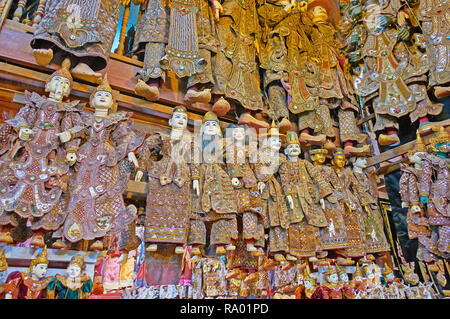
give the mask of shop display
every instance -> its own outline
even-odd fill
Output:
[[[448,294],[450,246],[449,122],[445,117],[449,92],[447,4],[432,0],[339,0],[282,1],[228,0],[135,0],[131,1],[50,0],[33,7],[21,2],[14,4],[9,15],[26,22],[32,9],[37,21],[28,34],[14,23],[0,24],[0,44],[5,32],[17,32],[30,40],[11,65],[4,63],[5,79],[0,76],[0,108],[8,96],[7,113],[0,127],[0,299],[9,299],[423,299],[443,298]],[[394,235],[388,198],[399,197],[407,233]],[[406,261],[396,242],[403,236],[418,246],[412,262]],[[398,171],[398,194],[391,194],[386,175]],[[120,49],[111,55],[112,46],[119,41],[119,47],[127,46],[126,57]]]

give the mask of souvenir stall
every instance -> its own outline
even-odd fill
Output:
[[[163,1],[159,0],[106,1],[92,0],[0,0],[0,173],[0,299],[441,299],[450,296],[450,172],[450,79],[448,3],[436,0],[244,0]]]

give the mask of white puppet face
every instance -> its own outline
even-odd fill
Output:
[[[58,101],[62,101],[62,99],[70,94],[71,89],[70,85],[70,81],[68,78],[56,75],[51,78],[51,79],[46,85],[46,91],[50,92],[50,96],[55,100]]]
[[[92,101],[93,107],[101,109],[110,109],[113,103],[113,97],[111,93],[106,91],[97,91],[94,96],[93,100]]]
[[[220,127],[218,122],[216,121],[206,121],[203,125],[203,133],[206,135],[210,136],[219,135],[220,131]]]
[[[285,152],[286,155],[290,157],[297,157],[300,155],[301,151],[300,145],[295,143],[294,144],[290,144],[286,147]]]
[[[38,279],[44,278],[47,272],[48,266],[46,263],[41,263],[34,265],[32,269],[32,274],[34,274]]]
[[[174,129],[185,129],[187,126],[188,122],[188,118],[186,113],[184,112],[175,112],[169,121],[169,125]]]
[[[69,265],[67,269],[67,273],[69,278],[71,279],[75,279],[79,277],[81,273],[81,268],[79,266],[75,265]]]

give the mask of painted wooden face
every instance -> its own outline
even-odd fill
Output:
[[[44,278],[47,272],[48,266],[46,263],[39,263],[35,265],[34,265],[32,269],[32,274],[34,274],[38,279]]]
[[[290,157],[297,157],[300,155],[301,151],[300,145],[295,143],[293,144],[289,144],[286,148],[284,153]]]
[[[93,107],[101,109],[110,109],[113,103],[113,97],[111,93],[106,91],[97,91],[94,96],[92,100]]]
[[[212,136],[215,135],[219,135],[220,131],[220,127],[218,122],[216,121],[206,121],[203,126],[203,133],[206,135]]]
[[[338,155],[334,157],[333,162],[335,166],[339,168],[343,168],[345,166],[346,162],[345,156],[339,155]]]
[[[68,78],[57,75],[56,75],[51,78],[51,80],[47,83],[46,87],[46,91],[50,92],[50,97],[57,101],[62,101],[62,99],[70,94],[71,89],[70,85],[70,81]]]
[[[188,122],[188,118],[186,113],[182,112],[175,112],[172,116],[172,117],[169,121],[169,125],[174,129],[185,129],[187,126]]]
[[[81,273],[81,268],[79,266],[72,264],[68,266],[67,271],[68,277],[72,279],[75,279],[79,277]]]
[[[318,164],[321,165],[325,162],[326,158],[325,154],[322,153],[318,153],[313,155],[313,161]]]

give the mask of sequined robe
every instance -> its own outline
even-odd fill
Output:
[[[357,196],[362,207],[366,207],[368,209],[363,214],[366,249],[367,253],[373,253],[390,251],[390,246],[385,235],[383,218],[377,202],[378,190],[376,184],[371,183],[366,173],[361,174],[357,172],[353,172],[356,179],[356,182],[352,185],[352,189]]]
[[[187,240],[189,225],[189,216],[191,209],[191,195],[190,186],[191,180],[190,176],[189,157],[191,148],[192,138],[190,132],[186,131],[179,139],[172,139],[169,132],[161,132],[153,135],[147,139],[142,148],[140,159],[140,166],[144,167],[148,173],[148,189],[146,205],[145,238],[146,242],[155,242],[184,244]],[[162,158],[156,161],[151,158],[151,151],[160,146]]]
[[[52,277],[47,277],[40,280],[36,281],[32,279],[30,274],[28,274],[23,272],[15,271],[9,274],[5,282],[6,286],[5,294],[11,294],[13,299],[46,299],[46,289],[48,284]]]
[[[264,84],[269,100],[269,109],[267,113],[271,118],[276,120],[280,118],[289,116],[289,110],[293,113],[301,113],[313,110],[318,107],[317,86],[318,82],[317,73],[317,65],[310,58],[311,44],[306,34],[310,24],[305,17],[296,9],[289,13],[284,10],[284,6],[274,1],[267,1],[259,6],[258,11],[259,19],[262,31],[260,37],[261,48],[259,54],[260,67],[264,70]]]
[[[429,200],[427,204],[428,221],[430,225],[438,226],[438,239],[436,243],[434,239],[432,245],[426,248],[436,254],[443,253],[450,254],[450,206],[447,199],[450,198],[450,184],[449,161],[447,158],[441,158],[431,154],[424,153],[419,155],[423,161],[423,169],[419,184],[419,194],[422,196],[429,196]],[[437,251],[431,247],[435,246]]]
[[[354,79],[356,94],[364,98],[364,103],[372,102],[377,121],[373,129],[379,131],[388,128],[394,128],[399,129],[397,119],[402,116],[408,115],[416,109],[416,102],[412,90],[407,86],[405,72],[405,64],[398,61],[394,54],[394,48],[397,46],[404,46],[405,44],[399,41],[397,35],[397,30],[394,28],[389,28],[378,30],[376,20],[383,15],[396,16],[400,5],[398,0],[389,0],[380,5],[380,11],[370,17],[363,19],[361,29],[364,43],[361,52],[363,62],[361,66],[361,73]]]
[[[167,23],[165,19],[170,19],[168,33],[168,42],[165,48],[165,55],[160,61],[161,68],[174,72],[179,78],[184,77],[188,77],[187,88],[197,84],[204,84],[213,85],[211,58],[217,52],[218,46],[218,42],[215,30],[215,23],[209,1],[205,0],[170,0],[168,5],[170,12],[168,18],[161,4],[151,4],[157,7],[158,19],[149,21],[152,23],[154,21],[159,29],[164,28]],[[149,17],[154,17],[153,10],[149,13]],[[158,38],[162,34],[156,34]],[[160,42],[159,38],[156,42]]]
[[[266,217],[264,221],[265,228],[269,228],[269,243],[268,248],[269,252],[288,251],[288,231],[290,222],[289,215],[282,188],[277,178],[280,164],[286,160],[285,155],[278,153],[274,154],[264,149],[260,154],[257,162],[252,165],[255,176],[258,182],[262,182],[266,185],[261,195],[264,202],[264,214]]]
[[[31,43],[32,49],[47,49],[49,45],[54,45],[59,49],[72,55],[77,58],[85,58],[90,60],[89,65],[94,71],[104,69],[109,58],[111,49],[116,32],[119,16],[121,1],[117,0],[108,0],[104,1],[96,0],[49,0],[46,4],[46,8],[41,21],[35,31]]]
[[[205,222],[212,222],[210,242],[211,245],[222,244],[229,244],[233,240],[237,238],[237,225],[236,221],[237,205],[235,194],[230,177],[225,170],[225,165],[220,162],[221,151],[211,153],[204,151],[201,163],[193,163],[191,166],[191,180],[199,180],[199,185],[200,195],[192,194],[192,206],[190,220],[190,230],[188,240],[188,244],[195,244],[206,245],[206,227]]]
[[[418,12],[419,19],[422,23],[421,26],[423,31],[427,38],[427,48],[429,52],[429,57],[434,67],[430,71],[431,78],[430,81],[430,85],[444,85],[450,83],[450,59],[449,55],[450,49],[450,23],[448,17],[448,13],[450,9],[448,1],[426,0],[422,0],[419,5]]]
[[[238,101],[244,108],[253,110],[262,109],[263,105],[262,95],[260,89],[260,84],[258,66],[256,61],[257,51],[256,44],[259,28],[257,17],[255,0],[224,0],[222,4],[224,11],[216,25],[220,48],[214,58],[214,63],[213,72],[216,83],[215,89],[212,93],[225,95],[227,97]]]
[[[104,236],[108,234],[115,234],[127,228],[130,223],[134,222],[136,215],[136,209],[134,205],[125,206],[122,194],[126,189],[130,171],[127,165],[126,156],[138,148],[142,144],[143,136],[137,136],[131,129],[130,113],[121,112],[111,114],[104,118],[96,118],[93,113],[85,113],[84,122],[86,126],[85,133],[87,140],[79,149],[75,169],[75,173],[69,185],[69,191],[70,199],[68,205],[67,217],[64,224],[64,237],[73,243],[82,239],[89,240]]]
[[[281,164],[279,173],[285,196],[291,195],[295,207],[290,211],[289,240],[289,253],[296,256],[302,257],[315,256],[316,252],[321,250],[319,228],[326,227],[328,223],[324,213],[320,204],[320,200],[330,195],[332,191],[318,171],[310,162],[300,159],[296,159],[296,161],[286,161]]]
[[[263,213],[263,205],[262,200],[257,188],[257,181],[251,168],[249,162],[249,148],[244,146],[240,147],[229,145],[226,149],[227,172],[231,179],[236,178],[239,180],[239,185],[235,186],[233,185],[235,191],[237,206],[238,204],[238,212],[242,213],[243,233],[243,238],[257,240],[264,236],[264,231],[263,218],[265,217]]]
[[[431,234],[428,228],[429,225],[427,220],[424,215],[422,207],[420,212],[412,212],[412,206],[416,205],[420,207],[419,186],[418,184],[422,171],[404,164],[401,164],[402,175],[399,181],[400,193],[402,201],[408,204],[407,222],[408,224],[408,235],[410,239],[418,238],[419,234],[427,237]]]
[[[347,233],[348,243],[348,247],[341,252],[348,257],[361,257],[365,255],[365,245],[363,229],[362,209],[356,194],[352,192],[352,188],[356,183],[355,177],[354,177],[352,172],[348,169],[343,169],[340,171],[335,171],[338,178],[335,190],[336,196],[341,199],[341,200],[344,205],[344,221]]]
[[[34,93],[25,92],[26,103],[14,118],[7,121],[17,132],[23,127],[31,129],[33,133],[29,141],[17,141],[10,153],[3,160],[3,164],[9,166],[11,170],[5,168],[7,175],[0,179],[0,215],[5,211],[13,211],[23,218],[41,217],[49,213],[59,202],[63,187],[61,180],[68,173],[69,167],[65,162],[65,152],[71,151],[76,152],[78,148],[83,127],[80,114],[82,106],[76,101],[68,103],[59,103]],[[65,143],[61,143],[57,134],[65,131],[71,132],[72,140]],[[21,155],[19,151],[24,151]]]
[[[347,234],[343,217],[344,213],[344,206],[340,198],[339,198],[333,194],[325,198],[325,216],[328,223],[328,226],[321,229],[321,247],[325,250],[342,249],[348,247],[348,241]],[[319,166],[315,166],[316,170],[322,175],[324,182],[329,185],[330,188],[334,190],[334,186],[338,185],[337,176],[332,167],[323,165]]]

